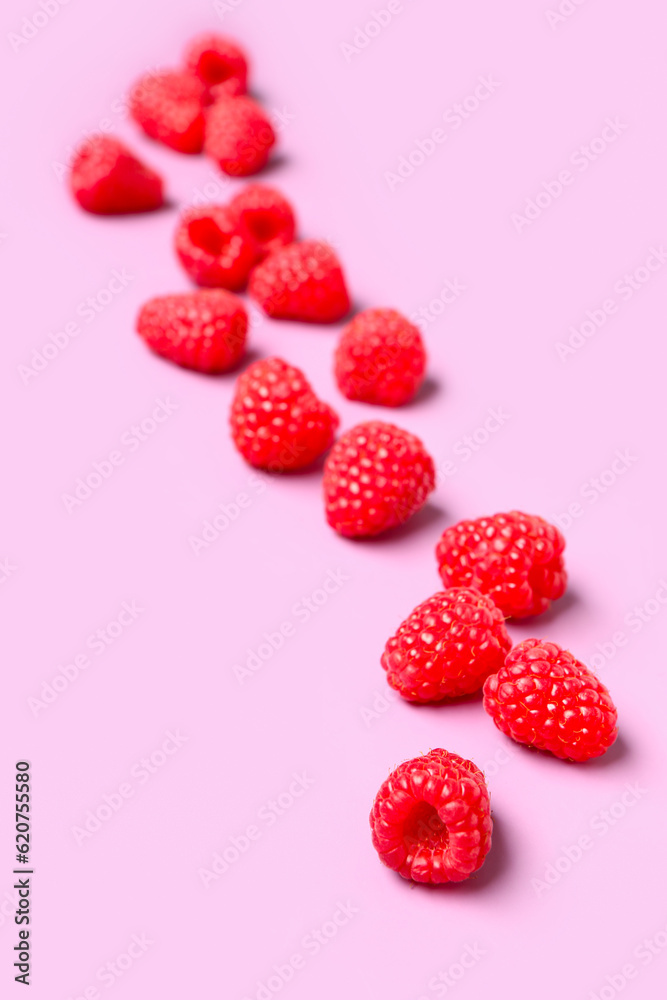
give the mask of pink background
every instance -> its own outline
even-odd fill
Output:
[[[0,958],[3,995],[23,995],[12,979],[13,761],[27,756],[34,770],[33,998],[145,997],[378,997],[401,1000],[446,996],[655,997],[666,974],[664,659],[667,560],[664,543],[664,328],[667,264],[640,270],[666,237],[665,14],[657,3],[588,0],[552,26],[546,16],[558,3],[405,0],[363,50],[342,49],[385,3],[246,0],[220,4],[117,0],[71,0],[15,52],[8,36],[39,10],[36,0],[14,0],[3,7],[2,269],[3,273],[3,531],[0,539],[3,687],[4,803],[0,809]],[[324,524],[319,474],[252,481],[226,430],[234,377],[200,378],[151,356],[132,329],[139,306],[147,297],[189,287],[170,250],[177,209],[209,186],[221,201],[237,188],[203,158],[180,156],[145,139],[123,117],[122,95],[143,70],[177,63],[187,38],[205,28],[236,35],[253,56],[255,92],[283,118],[279,161],[264,175],[296,203],[303,235],[328,238],[338,247],[357,305],[392,305],[410,314],[431,303],[450,280],[466,289],[424,324],[431,372],[424,398],[390,417],[421,436],[443,471],[431,504],[404,530],[371,544],[344,542]],[[571,588],[556,610],[510,632],[555,640],[598,666],[618,705],[622,736],[600,762],[578,767],[519,751],[496,731],[477,701],[419,710],[391,700],[378,659],[385,640],[412,607],[438,588],[433,549],[442,529],[459,519],[517,507],[554,518],[575,504],[580,515],[565,528]],[[391,767],[436,745],[470,757],[487,772],[496,824],[492,853],[477,879],[439,891],[411,886],[380,866],[370,843],[367,815],[375,792]],[[98,219],[78,211],[57,174],[69,148],[104,120],[166,177],[174,208],[136,219]],[[252,331],[253,356],[277,353],[304,368],[320,395],[338,408],[343,427],[387,412],[341,399],[330,371],[337,330],[257,320]],[[70,514],[61,498],[116,449],[124,464]],[[197,556],[188,539],[243,492],[252,502]],[[29,705],[74,657],[87,651],[90,663],[49,706],[35,715]],[[294,632],[244,684],[233,670],[287,621]],[[21,372],[55,333],[76,321],[81,332],[26,384]],[[385,177],[437,127],[447,138],[393,190]],[[565,169],[573,179],[520,233],[511,219]],[[100,655],[86,642],[133,600],[143,610]],[[556,349],[610,298],[616,310],[563,361]],[[132,794],[80,845],[74,830],[122,786]],[[115,269],[132,279],[89,323],[77,307],[106,288]],[[200,875],[235,839],[248,850],[206,889]],[[149,417],[160,398],[177,409],[133,450],[133,426]],[[493,79],[493,93],[463,120],[444,113],[473,94],[481,76]],[[578,149],[601,135],[608,117],[619,122],[614,139],[583,170]],[[97,971],[127,951],[134,934],[151,942],[120,976]],[[309,619],[301,609],[332,571],[346,578]],[[298,953],[300,967],[285,985],[269,978]],[[171,756],[160,751],[168,730],[188,738]],[[296,772],[309,787],[297,799],[288,791]],[[484,431],[490,408],[506,415]],[[307,936],[324,925],[324,946]],[[636,292],[623,282],[637,269]],[[238,840],[253,825],[258,840]]]

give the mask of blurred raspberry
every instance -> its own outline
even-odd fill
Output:
[[[156,297],[147,302],[141,309],[137,322],[137,331],[151,349],[161,356],[183,367],[207,373],[215,373],[227,371],[236,365],[244,353],[247,328],[247,315],[241,300],[229,292],[216,289]]]
[[[148,136],[179,152],[186,153],[200,153],[203,147],[204,137],[204,117],[202,107],[206,89],[193,73],[168,71],[157,74],[149,74],[140,79],[131,91],[129,103],[131,114]]]
[[[140,161],[119,141],[109,136],[99,136],[86,140],[74,154],[69,177],[70,187],[77,201],[86,211],[97,214],[119,214],[149,211],[161,207],[163,203],[163,183],[160,176]]]
[[[348,399],[386,406],[400,406],[414,397],[422,382],[426,364],[426,354],[420,331],[396,310],[384,308],[372,308],[359,313],[342,331],[335,357],[335,374],[340,390]]]
[[[222,287],[234,291],[245,289],[251,269],[255,262],[257,250],[249,231],[242,226],[229,208],[216,205],[205,205],[186,210],[181,217],[175,235],[175,248],[178,256],[187,273],[198,285],[208,287]]]

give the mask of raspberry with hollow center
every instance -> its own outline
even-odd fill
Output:
[[[350,301],[341,265],[333,249],[323,241],[305,240],[281,247],[272,252],[253,272],[249,286],[249,293],[270,317],[317,323],[329,323],[342,319],[350,310]]]
[[[94,214],[121,214],[155,210],[163,205],[163,183],[161,177],[135,157],[125,145],[110,136],[97,136],[86,140],[78,149],[73,158],[69,178],[70,190],[83,209]]]
[[[200,80],[192,73],[167,71],[157,74],[148,74],[139,80],[130,93],[129,104],[131,114],[147,135],[179,152],[192,154],[201,152],[204,141],[204,126],[203,103],[206,91]]]
[[[185,53],[185,61],[188,69],[200,79],[211,97],[226,95],[235,96],[245,93],[247,88],[248,62],[245,52],[231,39],[224,36],[210,33],[200,36],[191,42]]]
[[[186,210],[179,221],[174,240],[176,252],[187,273],[198,285],[206,287],[221,287],[234,291],[242,290],[247,284],[249,273],[255,262],[257,251],[249,231],[241,226],[229,208],[217,205],[203,205]]]
[[[396,310],[385,308],[371,308],[360,313],[343,329],[335,354],[335,375],[340,390],[348,399],[386,406],[400,406],[414,397],[423,380],[426,363],[426,354],[422,338],[418,329]]]
[[[602,755],[614,742],[617,736],[617,712],[607,689],[586,666],[557,644],[532,638],[519,643],[511,652],[500,670],[486,680],[484,687],[484,707],[500,730],[516,741],[550,752],[559,758],[581,762]]]
[[[256,361],[239,377],[232,405],[230,419],[233,440],[243,457],[253,466],[273,472],[291,472],[307,467],[331,446],[339,422],[337,414],[325,403],[318,399],[302,371],[275,357]]]
[[[270,253],[292,242],[295,236],[296,224],[295,215],[292,207],[285,197],[277,190],[265,185],[255,183],[246,185],[229,203],[229,209],[241,226],[250,231],[257,248],[256,261],[260,262]]]
[[[463,696],[479,690],[488,676],[501,668],[512,644],[504,624],[503,615],[490,598],[471,588],[451,588],[435,595],[418,605],[388,641],[381,662],[386,671],[389,684],[407,700],[416,703],[425,703]]]
[[[562,554],[566,543],[558,529],[540,517],[516,511],[471,520],[465,520],[445,530],[436,548],[439,571],[444,585],[473,587],[488,595],[507,617],[522,618],[542,613],[565,592],[567,577]]]
[[[341,436],[327,458],[324,473],[324,491],[327,521],[339,534],[349,537],[372,536],[403,523],[422,507],[435,485],[435,470],[433,461],[420,439],[397,426],[379,421],[370,421],[356,426]]]
[[[207,373],[215,373],[227,371],[236,365],[244,353],[248,321],[242,301],[228,291],[217,289],[162,296],[151,299],[142,308],[137,319],[137,331],[151,349],[163,357],[183,367]]]
[[[488,791],[483,774],[473,762],[443,749],[433,749],[427,754],[405,762],[391,773],[378,792],[370,816],[373,845],[384,864],[405,878],[424,883],[438,884],[463,881],[481,867],[491,845],[492,824]]]
[[[224,173],[233,176],[244,176],[255,173],[265,166],[276,138],[271,122],[259,105],[248,96],[222,97],[207,109],[204,150],[216,162]]]

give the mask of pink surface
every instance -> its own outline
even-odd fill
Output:
[[[231,0],[217,4],[71,0],[44,21],[36,0],[14,0],[3,8],[2,240],[4,360],[0,373],[3,425],[2,639],[4,732],[0,952],[4,995],[23,995],[12,979],[13,761],[28,757],[34,770],[33,998],[160,997],[292,998],[579,997],[656,997],[667,969],[664,840],[664,654],[667,564],[664,542],[664,324],[667,270],[664,14],[656,3],[589,2],[536,3],[391,2],[392,18],[367,41],[356,30],[388,3]],[[226,425],[234,378],[197,378],[150,355],[132,329],[136,312],[147,296],[189,288],[170,248],[178,204],[236,191],[205,159],[179,156],[144,139],[122,116],[122,95],[141,71],[176,62],[187,39],[200,29],[228,30],[253,53],[255,91],[282,122],[280,160],[264,175],[295,201],[303,235],[328,238],[339,248],[356,302],[419,312],[431,359],[425,397],[391,417],[423,438],[442,471],[432,504],[401,533],[370,544],[346,543],[324,523],[318,473],[280,480],[253,476],[233,448]],[[618,705],[622,735],[616,748],[596,764],[573,766],[518,750],[496,731],[478,702],[420,710],[391,700],[378,659],[385,639],[412,607],[438,588],[433,548],[446,524],[513,507],[555,518],[571,507],[578,516],[563,520],[571,588],[554,612],[511,629],[513,637],[552,638],[598,666]],[[436,745],[473,758],[487,773],[496,824],[492,852],[477,879],[440,891],[412,887],[378,864],[366,819],[374,794],[391,767]],[[78,211],[58,174],[69,147],[104,120],[166,177],[174,207],[149,217],[103,220]],[[254,356],[277,353],[305,369],[319,393],[338,408],[344,427],[386,412],[340,399],[331,372],[336,330],[256,319],[251,337]],[[70,514],[62,497],[115,450],[123,462]],[[29,702],[81,655],[76,679],[37,715]],[[32,378],[23,370],[67,323],[80,331]],[[238,515],[197,555],[190,541],[222,508]],[[89,837],[76,832],[108,796],[116,811]],[[204,885],[217,854],[234,859],[233,837],[239,858]],[[243,684],[233,668],[270,651]],[[282,628],[289,635],[275,652],[263,643]],[[132,603],[106,638],[94,637]]]

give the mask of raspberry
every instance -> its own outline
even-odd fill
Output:
[[[458,523],[444,532],[436,548],[439,571],[445,586],[471,586],[490,596],[507,617],[521,618],[539,614],[564,593],[567,577],[562,556],[565,541],[558,529],[538,516],[514,511]]]
[[[246,55],[236,43],[227,37],[214,34],[206,34],[195,39],[189,46],[185,54],[186,67],[199,78],[211,96],[216,97],[225,95],[234,96],[245,94],[247,87],[248,64]]]
[[[121,142],[108,136],[98,136],[85,141],[74,154],[69,179],[70,187],[77,201],[86,211],[97,214],[117,214],[148,211],[158,208],[163,204],[163,182],[159,175],[139,161]]]
[[[370,818],[373,845],[384,864],[405,878],[419,882],[435,884],[463,881],[481,867],[491,845],[492,827],[488,790],[482,773],[473,762],[442,749],[433,749],[427,754],[402,763],[382,785],[375,799]]]
[[[386,406],[398,406],[413,398],[422,382],[426,363],[426,355],[421,335],[418,329],[396,310],[384,308],[372,308],[359,313],[342,331],[335,357],[335,375],[340,390],[348,399]]]
[[[267,116],[256,102],[245,96],[233,97],[224,97],[218,100],[208,109],[206,123],[205,152],[216,161],[223,172],[233,176],[244,176],[255,173],[265,166],[275,141],[275,133]]]
[[[261,261],[271,252],[291,242],[294,238],[296,225],[294,212],[290,204],[281,193],[270,187],[259,184],[249,184],[229,202],[229,208],[241,225],[249,230],[257,246],[257,262]]]
[[[198,153],[202,150],[204,139],[204,117],[202,107],[206,89],[194,74],[187,72],[163,72],[159,74],[150,74],[140,79],[131,92],[129,103],[131,114],[148,136],[179,152],[186,153]]]
[[[389,684],[410,702],[425,703],[463,696],[479,690],[487,677],[501,668],[511,647],[511,641],[505,627],[503,616],[492,600],[471,588],[452,588],[436,594],[416,607],[386,644],[382,660]]]
[[[324,490],[327,521],[340,534],[347,537],[372,536],[403,523],[422,507],[435,485],[434,464],[419,438],[391,424],[373,421],[360,424],[348,431],[338,440],[327,459],[324,472]]]
[[[221,287],[234,291],[244,288],[256,258],[256,247],[248,230],[242,227],[229,209],[223,206],[205,205],[186,210],[182,215],[175,234],[175,249],[180,260],[189,276],[200,286]]]
[[[319,400],[301,371],[276,357],[260,360],[252,364],[238,379],[230,417],[232,436],[239,451],[252,466],[274,472],[291,472],[309,465],[331,446],[339,421],[335,412],[326,404]]]
[[[325,243],[312,240],[292,243],[273,252],[253,271],[248,291],[270,317],[321,323],[335,322],[347,314],[350,308],[350,302],[341,266],[333,250]]]
[[[484,707],[500,730],[516,741],[550,752],[557,757],[580,762],[602,755],[614,742],[617,736],[617,713],[607,689],[586,666],[556,644],[528,638],[513,649],[498,672],[487,679],[484,686]]]
[[[244,354],[247,328],[247,314],[240,299],[227,291],[216,289],[156,297],[147,302],[142,308],[137,320],[137,331],[154,352],[183,367],[207,373],[224,372],[233,367]]]

